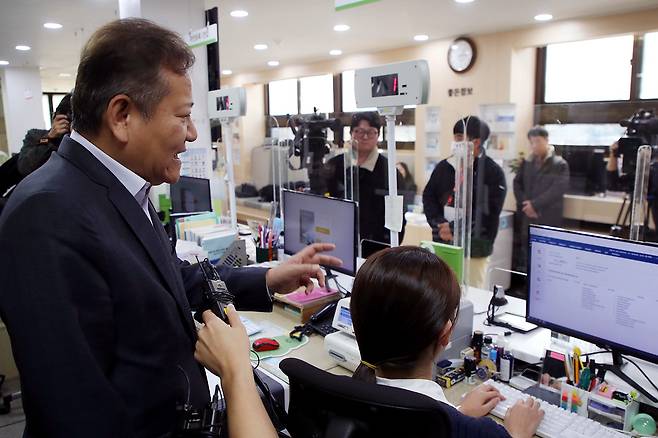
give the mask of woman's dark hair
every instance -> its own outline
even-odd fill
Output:
[[[409,168],[405,162],[400,161],[396,164],[400,166],[404,169],[405,176],[404,174],[403,179],[406,184],[408,184],[415,182],[414,181],[413,177],[410,172]]]
[[[382,125],[381,121],[380,116],[377,112],[358,112],[353,115],[351,120],[350,131],[351,131],[357,127],[361,121],[365,121],[372,127],[376,128],[379,132]]]
[[[528,132],[527,136],[529,140],[532,137],[543,137],[547,139],[549,135],[548,131],[543,127],[538,125],[536,125],[528,131]]]
[[[476,139],[480,139],[482,144],[489,138],[490,133],[490,129],[485,121],[480,120],[477,116],[468,116],[457,121],[453,128],[453,134],[464,134],[464,125],[466,128],[466,137],[471,140]]]
[[[72,105],[74,117],[73,128],[82,133],[97,133],[110,100],[117,95],[126,94],[132,99],[145,118],[149,117],[157,105],[169,92],[169,85],[161,73],[162,68],[183,76],[194,63],[194,55],[179,35],[144,19],[129,18],[110,22],[96,31],[83,48],[77,74],[74,94],[72,98]]]
[[[440,334],[449,321],[455,322],[458,313],[461,291],[455,276],[448,265],[431,252],[418,247],[402,246],[381,251],[369,257],[357,273],[353,287],[350,306],[352,321],[362,360],[354,375],[356,379],[375,382],[374,368],[386,370],[405,370],[413,368],[423,352],[437,341]]]

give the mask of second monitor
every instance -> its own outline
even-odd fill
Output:
[[[333,243],[337,248],[327,254],[340,258],[343,262],[343,266],[331,269],[353,276],[356,271],[357,241],[357,223],[356,202],[293,191],[283,190],[284,252],[291,255],[296,253],[308,245],[314,243]]]

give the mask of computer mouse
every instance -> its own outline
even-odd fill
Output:
[[[259,338],[254,341],[252,345],[254,350],[258,352],[270,351],[278,349],[280,346],[279,342],[273,339],[269,338]]]

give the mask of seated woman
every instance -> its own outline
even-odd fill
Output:
[[[353,325],[362,359],[354,377],[358,379],[396,387],[427,395],[441,403],[451,418],[453,426],[453,437],[501,437],[528,438],[533,436],[543,416],[538,403],[530,399],[516,404],[508,410],[503,427],[485,416],[502,398],[499,392],[490,386],[482,385],[467,394],[458,408],[454,408],[446,399],[441,387],[432,378],[438,356],[448,343],[453,325],[457,317],[461,293],[460,288],[450,268],[434,254],[417,247],[398,247],[382,251],[370,257],[359,270],[354,282],[350,307]]]
[[[450,268],[435,255],[417,247],[399,247],[384,250],[371,256],[358,271],[352,290],[351,311],[354,328],[363,363],[355,372],[355,378],[425,394],[441,403],[451,419],[453,427],[453,437],[478,438],[529,438],[533,436],[543,416],[538,403],[530,399],[516,404],[508,410],[503,427],[488,418],[482,418],[503,398],[494,388],[482,385],[467,394],[458,408],[452,407],[445,397],[441,388],[432,378],[437,357],[447,344],[459,308],[460,288]],[[228,409],[227,415],[231,425],[230,438],[277,435],[258,396],[251,372],[249,360],[249,343],[244,327],[232,306],[228,311],[229,326],[208,311],[204,312],[205,326],[199,331],[195,357],[210,370],[221,376]]]

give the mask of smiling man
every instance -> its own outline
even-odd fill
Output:
[[[198,134],[191,119],[192,85],[186,71],[194,64],[194,56],[179,36],[146,20],[132,19],[108,23],[92,36],[82,51],[73,99],[73,130],[46,164],[19,183],[0,220],[0,316],[7,326],[20,375],[26,416],[25,437],[168,437],[175,429],[177,405],[188,403],[199,409],[210,400],[204,370],[193,358],[197,337],[191,313],[200,303],[202,278],[198,267],[177,260],[147,195],[151,186],[178,181],[181,164],[178,156]],[[271,292],[287,293],[301,286],[310,287],[313,276],[325,284],[319,264],[337,264],[338,260],[320,253],[331,246],[319,245],[307,248],[285,264],[271,270],[217,268],[235,298],[237,309],[271,311]]]

